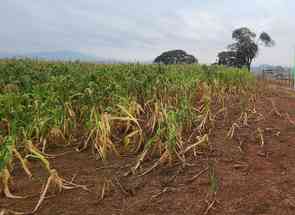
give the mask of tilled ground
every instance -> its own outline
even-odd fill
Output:
[[[79,189],[70,190],[55,194],[51,191],[36,214],[45,215],[105,214],[107,215],[126,214],[215,214],[228,215],[232,214],[271,215],[295,214],[295,127],[292,123],[295,119],[295,93],[278,88],[275,92],[259,99],[256,105],[256,111],[263,115],[253,120],[249,119],[248,125],[236,129],[233,139],[226,138],[228,132],[231,125],[238,117],[235,113],[234,106],[230,109],[228,119],[217,120],[214,133],[210,138],[210,149],[201,150],[187,159],[186,165],[175,163],[171,166],[160,166],[145,176],[127,174],[136,161],[136,155],[126,155],[120,158],[109,158],[107,162],[97,161],[90,150],[80,153],[73,151],[50,161],[59,172],[60,176],[79,184],[88,185],[90,192]],[[47,176],[44,170],[36,163],[32,163],[32,168],[34,175],[33,180],[29,180],[20,168],[16,167],[14,178],[14,194],[21,195],[29,195],[29,198],[17,200],[0,199],[0,207],[17,211],[31,211],[39,199],[41,190],[46,181]],[[57,153],[70,150],[70,148],[54,148],[50,153]],[[142,168],[146,169],[152,165],[154,161],[146,161]],[[258,129],[262,130],[264,145],[262,144]],[[276,105],[277,111],[275,111],[271,101]],[[104,189],[104,199],[100,200]]]

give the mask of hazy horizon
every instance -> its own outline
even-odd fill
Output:
[[[211,0],[205,2],[197,1],[185,1],[167,0],[159,2],[155,0],[143,1],[128,0],[121,2],[102,0],[98,2],[89,0],[80,0],[63,2],[55,0],[46,0],[38,1],[2,0],[2,11],[0,15],[0,39],[1,43],[0,52],[17,53],[50,52],[68,50],[105,58],[110,58],[119,60],[146,61],[152,60],[162,52],[172,49],[182,49],[196,56],[201,63],[211,63],[215,61],[218,52],[224,50],[228,44],[232,42],[231,33],[235,28],[246,26],[258,34],[265,30],[276,42],[276,46],[272,48],[262,48],[254,64],[268,64],[289,66],[293,64],[295,37],[295,25],[292,21],[295,16],[293,12],[295,8],[295,2],[288,0],[272,0],[268,1],[258,0],[253,1]]]

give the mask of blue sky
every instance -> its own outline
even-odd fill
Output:
[[[231,41],[231,31],[238,27],[246,26],[258,33],[265,31],[269,33],[276,42],[276,46],[272,48],[262,48],[255,63],[258,64],[262,63],[292,65],[295,46],[295,2],[291,0],[250,0],[246,1],[234,0],[209,0],[205,1],[195,0],[182,1],[178,0],[151,0],[147,1],[141,0],[68,0],[64,1],[52,0],[2,0],[0,18],[0,52],[26,53],[31,52],[67,50],[79,51],[101,57],[113,58],[125,60],[151,60],[163,51],[171,49],[182,49],[194,55],[203,63],[211,63],[215,61],[217,53],[223,50]]]

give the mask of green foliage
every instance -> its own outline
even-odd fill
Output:
[[[12,159],[12,151],[14,144],[14,139],[10,136],[7,137],[6,136],[2,144],[0,144],[0,174]]]

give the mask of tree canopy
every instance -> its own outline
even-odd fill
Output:
[[[240,67],[246,66],[250,70],[251,64],[256,57],[258,53],[259,49],[259,45],[264,45],[262,46],[270,47],[274,45],[275,43],[269,35],[265,32],[261,33],[257,40],[257,34],[245,27],[234,30],[232,34],[232,38],[235,42],[229,45],[227,51],[220,52],[218,55],[218,64],[229,66]]]
[[[164,52],[154,60],[154,63],[172,64],[191,64],[198,63],[198,60],[192,55],[186,53],[185,51],[181,50],[169,50],[171,51]]]

